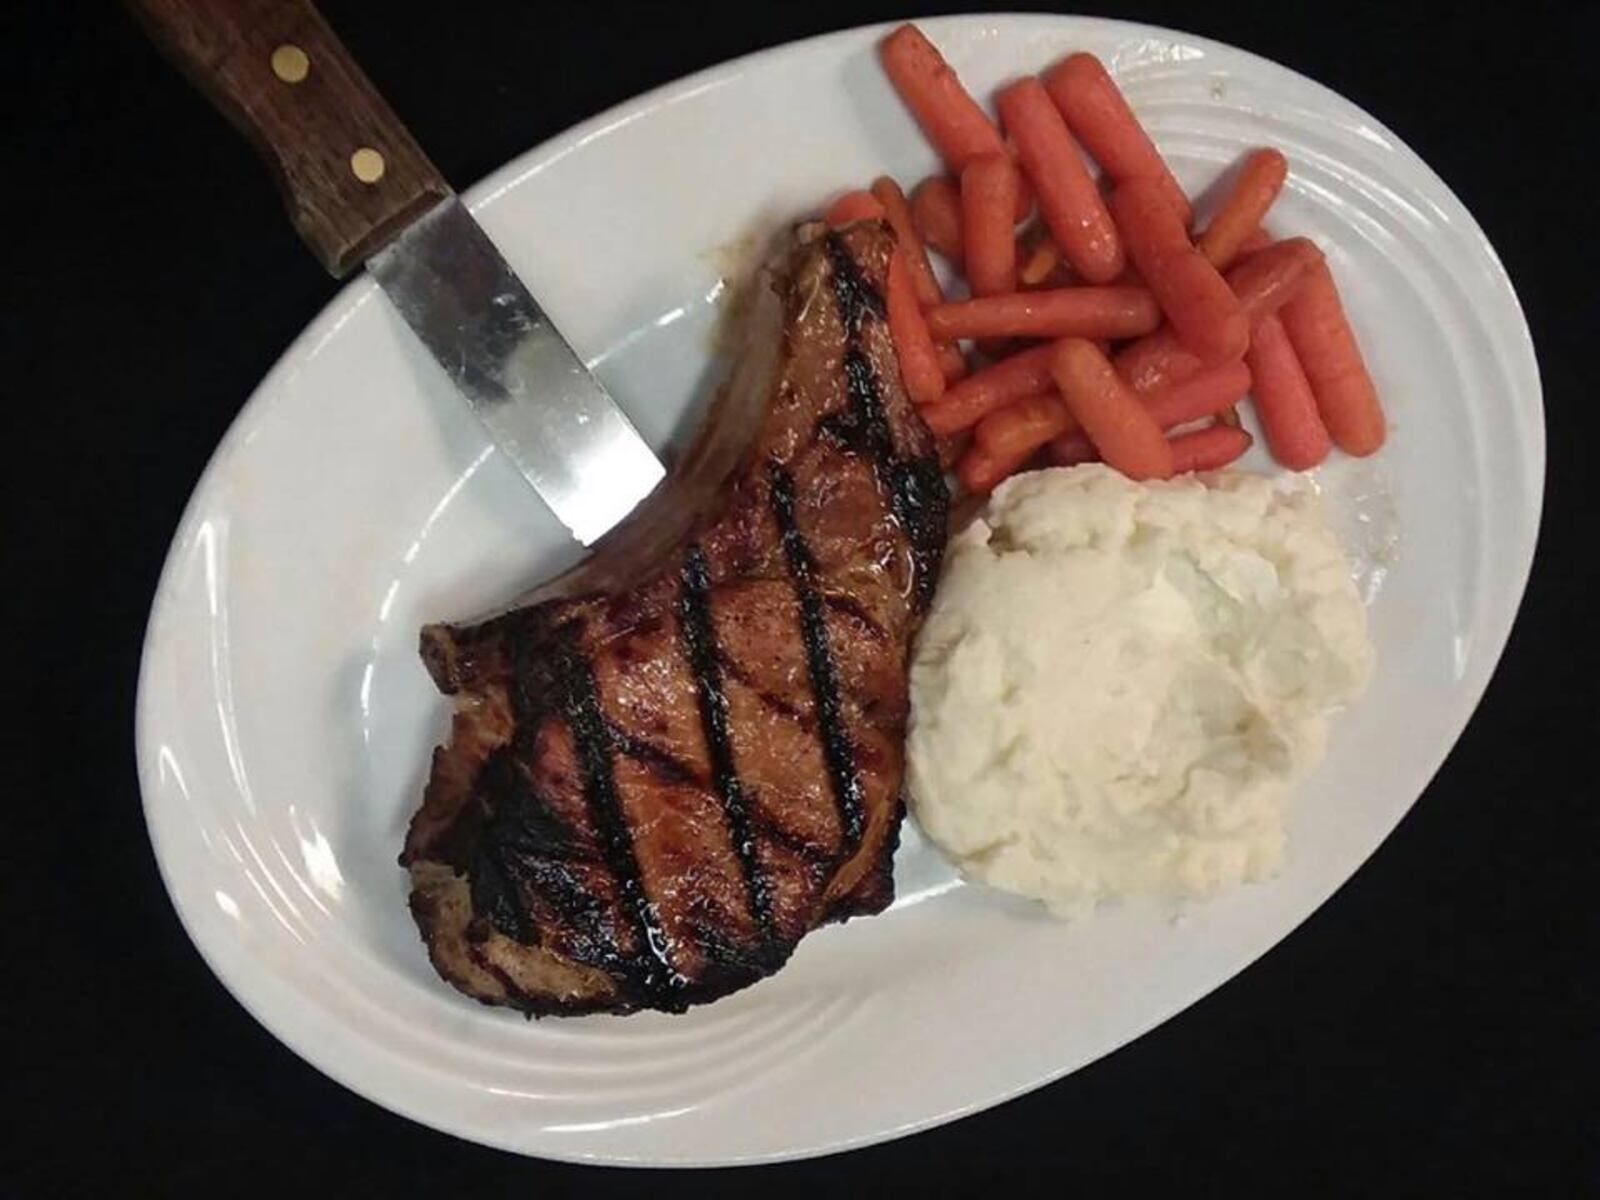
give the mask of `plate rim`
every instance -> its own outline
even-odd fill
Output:
[[[252,389],[197,476],[166,551],[145,624],[138,669],[134,727],[137,770],[146,829],[168,899],[192,945],[225,991],[261,1026],[301,1060],[362,1099],[449,1136],[523,1156],[587,1165],[681,1169],[788,1162],[845,1152],[915,1134],[997,1106],[1044,1087],[1116,1052],[1199,1002],[1280,945],[1353,879],[1421,798],[1455,748],[1497,672],[1523,604],[1539,540],[1547,485],[1547,432],[1538,357],[1524,307],[1496,249],[1469,208],[1442,177],[1406,141],[1361,106],[1321,82],[1275,60],[1218,39],[1152,23],[1066,13],[1004,11],[953,13],[855,25],[768,46],[710,65],[627,98],[512,157],[460,192],[470,211],[479,212],[528,177],[600,135],[630,124],[660,107],[736,79],[769,60],[882,33],[909,21],[936,35],[940,27],[982,22],[993,27],[1015,21],[1060,24],[1063,28],[1157,38],[1229,53],[1293,78],[1318,96],[1358,113],[1454,203],[1518,319],[1517,351],[1532,388],[1507,400],[1534,407],[1525,428],[1530,510],[1529,536],[1514,560],[1514,601],[1493,628],[1499,646],[1486,658],[1480,679],[1464,683],[1448,744],[1426,781],[1331,892],[1233,972],[1159,1012],[1114,1045],[1007,1090],[896,1126],[820,1144],[752,1154],[661,1160],[598,1149],[527,1147],[493,1131],[471,1131],[445,1123],[443,1114],[422,1111],[409,1095],[391,1091],[381,1095],[352,1080],[362,1054],[379,1063],[414,1063],[373,1044],[352,1042],[349,1053],[317,1045],[306,1027],[266,1015],[250,980],[222,968],[221,954],[179,900],[155,802],[160,768],[153,745],[148,678],[162,641],[161,616],[179,566],[179,553],[194,532],[203,501],[248,434],[280,379],[313,354],[336,327],[377,292],[377,285],[365,272],[345,284],[298,332]]]

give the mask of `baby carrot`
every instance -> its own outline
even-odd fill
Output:
[[[1273,243],[1272,237],[1263,229],[1259,227],[1244,238],[1240,244],[1235,259],[1260,251]]]
[[[913,221],[924,242],[957,266],[961,264],[963,256],[961,208],[958,188],[948,177],[932,176],[919,183],[913,190],[910,200]]]
[[[891,82],[951,172],[960,172],[972,158],[985,153],[1004,153],[1004,145],[997,127],[961,84],[959,78],[932,43],[913,24],[904,24],[892,32],[879,46],[880,59]]]
[[[1324,261],[1321,250],[1307,238],[1297,237],[1274,242],[1240,260],[1225,276],[1252,323],[1262,315],[1278,311],[1314,273],[1314,268]]]
[[[1032,452],[1077,424],[1058,395],[1041,394],[1017,401],[985,417],[974,429],[974,443],[995,458],[1006,459],[1024,451]]]
[[[1035,196],[1031,183],[1018,167],[1017,193],[1014,208],[1014,224],[1019,225],[1027,221],[1035,210]],[[1017,160],[1017,152],[1014,142],[1007,138],[1006,143],[1007,155],[1016,166]]]
[[[1363,456],[1376,452],[1386,438],[1385,417],[1327,264],[1323,261],[1307,272],[1306,280],[1280,311],[1283,324],[1308,378],[1322,418],[1336,445],[1352,455]]]
[[[1006,478],[1022,468],[1032,456],[1035,448],[1031,448],[1008,458],[997,457],[973,444],[961,457],[957,463],[955,473],[966,491],[971,494],[987,494]]]
[[[973,426],[987,414],[1011,402],[1053,387],[1051,369],[1054,347],[1048,344],[1023,351],[968,376],[948,389],[943,399],[923,410],[921,415],[931,431],[938,436],[948,436]]]
[[[1254,439],[1243,429],[1218,424],[1206,429],[1172,438],[1169,444],[1175,474],[1222,469],[1240,457],[1249,449]]]
[[[1060,62],[1044,76],[1044,86],[1074,134],[1115,183],[1142,176],[1156,179],[1186,229],[1191,220],[1191,208],[1187,197],[1102,63],[1093,54],[1077,53]]]
[[[1243,398],[1252,386],[1252,372],[1244,363],[1237,361],[1205,370],[1183,381],[1139,397],[1160,427],[1164,430],[1222,412]]]
[[[1253,383],[1252,392],[1269,451],[1277,462],[1292,470],[1306,470],[1321,463],[1332,449],[1328,432],[1320,417],[1310,384],[1278,316],[1267,313],[1256,322],[1246,360]]]
[[[928,311],[929,329],[936,338],[997,338],[1017,337],[1050,338],[1066,336],[1120,338],[1135,337],[1150,331],[1159,323],[1160,312],[1149,290],[1121,287],[1075,287],[998,295],[942,304]]]
[[[961,171],[961,206],[965,272],[973,296],[987,296],[1014,292],[1016,288],[1016,250],[1013,219],[1018,187],[1018,173],[1007,155],[987,154],[973,157]]]
[[[854,190],[845,193],[831,204],[824,215],[824,220],[830,227],[837,228],[862,220],[883,219],[885,215],[883,207],[870,192],[863,190]]]
[[[1295,238],[1276,242],[1243,258],[1227,275],[1227,281],[1248,318],[1253,321],[1284,306],[1308,271],[1322,260],[1321,251],[1307,239]],[[1199,372],[1206,365],[1183,345],[1169,324],[1119,351],[1115,360],[1118,373],[1137,391],[1147,391],[1183,380]]]
[[[1248,343],[1250,328],[1239,301],[1217,270],[1194,248],[1177,213],[1167,200],[1157,179],[1139,176],[1117,185],[1111,199],[1112,213],[1134,263],[1184,346],[1205,362],[1222,362],[1242,355]]]
[[[1091,283],[1108,283],[1121,273],[1126,262],[1118,232],[1064,120],[1037,79],[1028,76],[1002,90],[997,102],[1006,129],[1015,144],[1022,167],[1036,194],[1041,214],[1055,241],[1079,275]]]
[[[915,291],[915,287],[905,261],[905,250],[897,248],[890,257],[887,284],[888,323],[907,392],[915,404],[924,405],[937,401],[945,391],[946,381],[937,350],[929,334]]]
[[[898,247],[906,254],[906,266],[911,276],[919,303],[925,307],[939,303],[945,298],[927,256],[926,247],[916,228],[907,199],[896,181],[890,177],[883,176],[874,181],[870,190],[882,209],[885,218],[894,230]]]
[[[1241,361],[1206,370],[1188,380],[1152,393],[1139,394],[1139,398],[1152,417],[1163,431],[1206,417],[1225,413],[1251,389],[1251,372]],[[1096,456],[1091,445],[1073,422],[1054,438],[1052,444],[1055,460],[1062,463],[1088,461]]]
[[[1219,271],[1226,270],[1237,258],[1245,243],[1259,227],[1260,222],[1279,194],[1287,177],[1288,165],[1284,155],[1275,149],[1258,149],[1248,156],[1232,190],[1196,244],[1201,254]]]
[[[935,343],[941,369],[948,384],[963,379],[968,375],[967,363],[958,345],[950,341],[944,341]]]
[[[1107,463],[1135,480],[1169,477],[1173,470],[1173,453],[1157,423],[1139,400],[1118,377],[1111,364],[1095,345],[1081,338],[1068,338],[1059,344],[1051,371],[1067,407]]]
[[[1061,263],[1061,255],[1053,240],[1047,235],[1018,242],[1018,281],[1022,287],[1037,287],[1049,281]]]
[[[1183,381],[1204,369],[1204,363],[1182,345],[1170,325],[1163,325],[1154,332],[1131,343],[1117,352],[1113,359],[1117,372],[1137,392],[1149,392]]]

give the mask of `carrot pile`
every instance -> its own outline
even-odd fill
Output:
[[[1006,87],[996,96],[997,125],[921,31],[907,23],[880,44],[882,67],[946,167],[906,193],[887,176],[837,199],[824,216],[831,225],[884,219],[897,235],[887,286],[888,319],[908,394],[955,461],[955,475],[970,492],[986,493],[1010,474],[1045,460],[1064,465],[1099,460],[1138,480],[1219,468],[1239,458],[1252,444],[1234,409],[1250,397],[1268,452],[1295,471],[1315,467],[1336,447],[1356,456],[1374,453],[1386,438],[1383,413],[1326,261],[1315,244],[1304,238],[1271,239],[1261,225],[1288,178],[1289,163],[1272,147],[1251,152],[1211,221],[1197,230],[1190,201],[1101,61],[1083,52]],[[940,255],[965,283],[966,297],[945,294],[928,251]]]

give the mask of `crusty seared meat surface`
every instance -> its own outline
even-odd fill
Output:
[[[477,625],[426,627],[421,654],[438,687],[457,701],[450,741],[435,751],[430,780],[400,857],[414,880],[410,905],[437,971],[457,988],[483,1001],[541,1014],[683,1009],[744,987],[781,967],[804,934],[824,922],[882,910],[892,898],[891,862],[900,824],[909,642],[932,594],[944,542],[947,498],[931,437],[914,412],[899,379],[881,300],[893,235],[868,221],[836,233],[805,232],[771,279],[772,328],[753,347],[705,434],[670,483],[578,569],[529,604]]]

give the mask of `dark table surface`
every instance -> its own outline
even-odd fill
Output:
[[[1086,1184],[1186,1193],[1327,1190],[1360,1195],[1572,1194],[1600,1183],[1595,991],[1580,978],[1595,949],[1597,790],[1582,757],[1598,735],[1593,504],[1579,499],[1581,409],[1595,405],[1594,378],[1579,379],[1580,341],[1597,337],[1592,56],[1600,35],[1595,7],[1277,3],[1087,5],[1104,13],[1190,29],[1267,55],[1333,87],[1377,115],[1427,159],[1475,212],[1515,280],[1538,344],[1552,452],[1539,557],[1512,642],[1472,724],[1416,808],[1359,874],[1293,936],[1228,985],[1142,1039],[1053,1086],[954,1125],[882,1147],[788,1167],[694,1175],[610,1172],[518,1159],[415,1126],[332,1083],[276,1042],[221,988],[185,938],[162,888],[145,834],[134,771],[131,718],[142,627],[169,536],[210,451],[264,370],[336,289],[296,240],[249,149],[154,54],[115,5],[6,5],[5,179],[15,205],[5,257],[5,606],[23,661],[12,677],[11,809],[22,818],[5,876],[5,1090],[16,1100],[0,1154],[0,1195],[411,1195],[744,1192],[792,1183],[836,1195],[901,1185],[923,1192],[1075,1195]],[[451,180],[467,183],[569,124],[640,91],[730,56],[832,28],[907,14],[898,5],[749,4],[712,19],[689,5],[327,2],[327,15]]]

